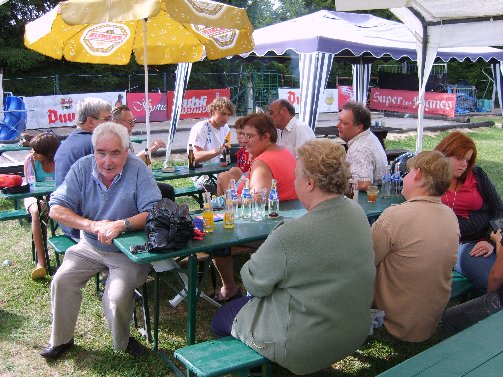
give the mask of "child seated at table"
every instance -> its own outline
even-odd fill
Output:
[[[60,144],[59,140],[55,134],[48,132],[44,132],[34,137],[30,142],[31,152],[26,158],[24,162],[24,176],[28,179],[29,171],[34,172],[35,176],[36,182],[41,182],[50,180],[54,180],[54,172],[55,168],[54,157],[57,150]],[[37,204],[37,199],[33,197],[24,199],[24,205],[31,216],[31,227],[36,255],[37,264],[31,273],[31,277],[33,280],[43,278],[46,274],[46,262],[39,214],[39,210]],[[47,206],[46,202],[41,202],[41,206],[42,210],[46,210]]]
[[[217,183],[217,197],[212,200],[212,205],[216,208],[223,208],[225,205],[225,193],[229,186],[231,179],[235,180],[237,187],[241,180],[245,178],[250,168],[252,157],[249,152],[245,149],[243,141],[243,117],[237,119],[235,123],[236,135],[240,148],[236,154],[237,167],[232,167],[229,171],[218,174]]]

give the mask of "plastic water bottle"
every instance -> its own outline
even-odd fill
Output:
[[[249,185],[249,179],[245,177],[245,185],[243,189],[241,197],[242,201],[242,207],[241,216],[243,219],[247,219],[251,217],[251,195]]]
[[[224,215],[224,228],[229,229],[235,228],[234,227],[234,207],[231,192],[231,190],[227,190],[226,201],[226,203]]]
[[[32,190],[35,188],[36,178],[34,168],[34,164],[33,159],[31,156],[27,162],[26,171],[26,181],[30,186],[30,190]]]
[[[386,165],[386,171],[382,179],[381,196],[381,198],[390,198],[391,194],[391,191],[392,179],[390,171],[391,169],[390,165]]]
[[[396,196],[397,197],[401,195],[401,180],[400,167],[398,163],[395,166],[395,171],[392,177],[392,196]]]
[[[277,187],[277,181],[274,179],[272,179],[270,193],[269,191],[268,204],[268,216],[271,217],[278,217],[279,215],[279,199]]]
[[[238,196],[235,179],[230,179],[229,186],[228,190],[231,197],[234,211],[234,217],[235,219],[239,218],[239,205]]]

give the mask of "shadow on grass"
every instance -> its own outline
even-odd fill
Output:
[[[0,338],[9,339],[11,334],[14,334],[18,330],[22,328],[24,323],[26,322],[26,318],[15,313],[13,313],[3,309],[0,309],[0,319],[1,317],[0,326]]]
[[[120,376],[135,377],[147,376],[151,377],[158,376],[165,376],[169,375],[168,366],[162,362],[161,358],[150,349],[145,355],[138,357],[134,357],[125,352],[116,352],[112,350],[112,344],[106,349],[89,349],[79,345],[76,338],[76,344],[66,353],[57,360],[47,360],[46,363],[51,367],[56,367],[59,363],[64,364],[71,360],[76,371],[80,371],[97,376],[114,375]]]

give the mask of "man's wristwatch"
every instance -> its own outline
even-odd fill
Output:
[[[132,226],[131,221],[127,218],[123,220],[124,225],[124,229],[123,232],[128,232],[130,231]]]

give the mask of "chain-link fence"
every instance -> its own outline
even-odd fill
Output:
[[[293,76],[279,74],[275,72],[206,73],[192,72],[187,89],[230,88],[231,100],[236,104],[237,114],[241,115],[258,106],[265,108],[271,101],[277,98],[277,87],[298,87],[298,80]],[[4,78],[3,83],[4,92],[10,92],[22,96],[43,96],[59,94],[95,93],[115,91],[143,92],[145,85],[144,74],[114,75],[75,75],[62,75],[15,78]],[[173,90],[176,78],[175,73],[163,73],[155,74],[149,73],[149,92],[165,92]]]

